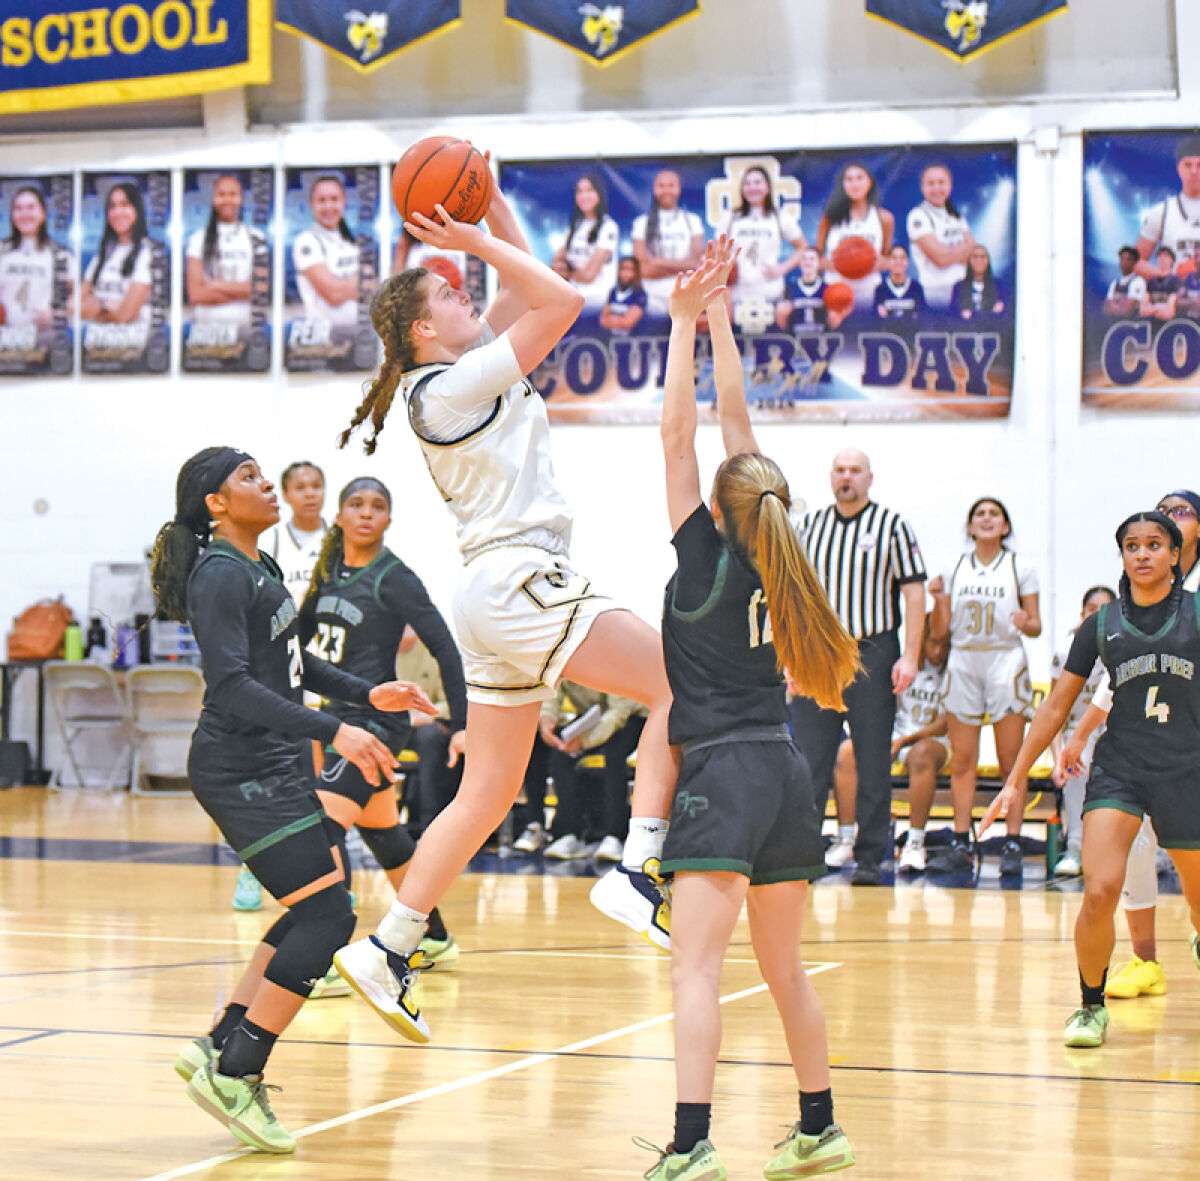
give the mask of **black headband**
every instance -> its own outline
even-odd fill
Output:
[[[184,524],[200,535],[207,535],[209,528],[210,516],[206,502],[206,496],[217,492],[240,465],[253,459],[250,455],[236,448],[216,447],[206,449],[191,458],[181,469],[177,483],[177,503],[176,520]]]
[[[390,492],[382,482],[375,477],[365,476],[354,479],[344,487],[339,495],[339,509],[343,508],[346,501],[355,493],[369,489],[380,493],[386,500],[390,511],[392,504],[392,498]]]

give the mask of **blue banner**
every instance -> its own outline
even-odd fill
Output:
[[[1122,409],[1200,410],[1200,129],[1087,133],[1084,140],[1084,329],[1082,394],[1085,404]]]
[[[536,255],[579,287],[586,303],[576,324],[533,377],[555,421],[600,423],[653,422],[658,419],[669,326],[666,302],[678,271],[697,265],[705,240],[726,231],[742,249],[727,295],[744,362],[752,415],[759,421],[969,419],[1005,416],[1011,401],[1016,250],[1016,156],[1013,144],[782,151],[773,153],[504,163],[499,178]],[[701,401],[714,398],[704,332],[698,343]]]
[[[342,0],[276,0],[276,23],[281,28],[314,41],[362,73],[370,72],[398,53],[430,35],[453,27],[460,22],[460,0],[365,0],[360,5]]]
[[[932,43],[959,61],[965,61],[993,47],[1001,41],[1067,8],[1067,0],[866,0],[866,13],[903,29]]]
[[[173,97],[270,80],[270,0],[27,0],[5,0],[0,28],[0,114]]]
[[[699,0],[640,0],[635,4],[592,3],[579,0],[506,0],[506,17],[511,22],[525,26],[561,42],[596,64],[605,65],[677,22],[700,11]]]

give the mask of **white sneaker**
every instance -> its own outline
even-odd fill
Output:
[[[1053,871],[1054,876],[1065,876],[1072,877],[1081,875],[1081,862],[1079,852],[1069,849],[1055,864]]]
[[[601,841],[594,854],[595,860],[615,863],[621,860],[623,853],[623,842],[614,835],[608,835]]]
[[[646,863],[646,870],[654,869],[654,874],[628,870],[623,864],[617,864],[598,879],[589,894],[590,901],[598,910],[633,930],[662,952],[670,952],[670,904],[669,889],[658,875],[658,860],[654,859]]]
[[[568,834],[552,842],[544,851],[544,856],[549,859],[556,860],[573,860],[588,857],[589,846],[574,834]]]
[[[924,845],[917,845],[906,842],[898,861],[897,872],[910,874],[923,873],[926,868],[926,851]]]
[[[539,851],[547,844],[548,836],[540,823],[533,822],[527,826],[513,844],[513,849],[520,852],[531,853]]]
[[[340,975],[392,1028],[411,1041],[425,1043],[430,1040],[430,1031],[415,1003],[413,991],[419,972],[424,966],[425,953],[418,949],[406,955],[390,951],[373,935],[342,947],[335,955],[333,963]]]
[[[854,860],[854,846],[852,841],[844,841],[839,838],[834,840],[827,850],[825,856],[825,862],[827,867],[836,869],[844,866]]]

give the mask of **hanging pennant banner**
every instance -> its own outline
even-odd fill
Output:
[[[699,0],[643,0],[635,4],[590,3],[577,0],[506,0],[506,17],[511,22],[525,26],[561,42],[583,55],[595,64],[606,65],[673,24],[700,11]]]
[[[315,41],[362,73],[372,71],[396,54],[426,37],[460,23],[460,0],[360,0],[361,5],[333,0],[276,0],[276,23],[278,27]]]
[[[959,61],[965,61],[993,47],[1001,41],[1067,8],[1067,0],[866,0],[867,13],[929,41]]]
[[[5,0],[0,26],[0,114],[169,98],[270,80],[270,0]]]

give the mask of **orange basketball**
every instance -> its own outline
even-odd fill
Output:
[[[1196,271],[1197,267],[1195,258],[1191,257],[1186,257],[1176,266],[1175,274],[1181,279],[1186,279]]]
[[[465,291],[465,284],[460,269],[453,260],[443,255],[432,255],[424,260],[420,265],[426,269],[444,278],[451,288],[457,291]]]
[[[856,280],[867,276],[874,268],[877,256],[874,246],[866,239],[859,236],[851,236],[841,241],[832,254],[831,260],[836,270],[848,279]]]
[[[395,166],[392,176],[392,192],[394,203],[404,220],[410,221],[414,212],[435,218],[435,205],[441,204],[453,220],[475,224],[485,215],[491,200],[493,181],[486,159],[470,142],[449,136],[433,136],[420,140],[406,151]]]
[[[825,288],[822,298],[825,305],[830,311],[839,314],[846,314],[852,309],[854,302],[854,292],[850,286],[844,283],[837,282],[829,285]]]

